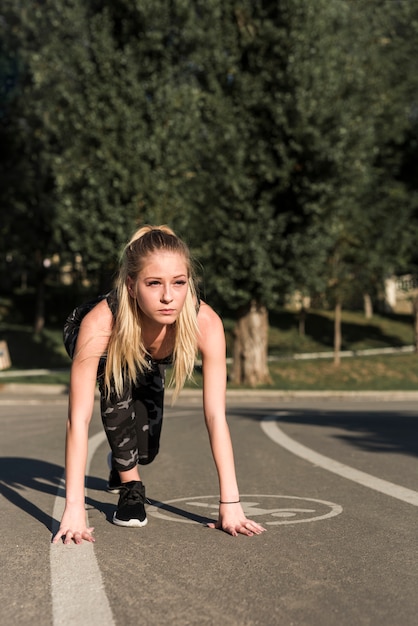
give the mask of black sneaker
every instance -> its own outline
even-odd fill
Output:
[[[112,468],[109,475],[107,486],[106,488],[109,493],[118,494],[120,493],[120,489],[122,484],[120,479],[119,472],[115,469]]]
[[[113,523],[120,526],[129,527],[141,527],[146,525],[147,521],[145,509],[145,487],[141,481],[130,481],[121,485],[120,494],[117,511],[113,515]]]

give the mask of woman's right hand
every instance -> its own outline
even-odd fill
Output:
[[[62,519],[59,530],[53,538],[52,543],[58,543],[61,539],[64,544],[70,544],[72,541],[76,544],[81,544],[85,540],[91,542],[96,541],[92,534],[95,528],[86,526],[86,515],[84,507],[70,508],[66,506]]]

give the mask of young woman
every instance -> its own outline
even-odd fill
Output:
[[[145,490],[137,465],[151,463],[158,452],[163,413],[164,379],[166,365],[173,364],[174,397],[178,394],[187,378],[192,376],[196,354],[200,352],[202,360],[204,413],[212,452],[219,479],[220,497],[218,522],[209,526],[221,529],[235,536],[239,533],[249,536],[262,533],[265,529],[244,515],[240,502],[230,436],[225,414],[226,372],[224,329],[215,311],[197,297],[188,247],[167,226],[145,226],[136,232],[125,248],[115,290],[106,296],[75,310],[67,321],[64,331],[65,344],[73,359],[71,375],[66,445],[66,504],[60,527],[52,542],[80,543],[84,540],[94,542],[93,528],[87,527],[84,498],[84,487],[89,425],[93,410],[96,381],[100,384],[102,420],[111,450],[112,467],[108,489],[120,493],[118,505],[112,522],[121,526],[144,526],[147,522],[145,507]]]

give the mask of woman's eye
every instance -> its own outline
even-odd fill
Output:
[[[182,286],[186,284],[186,281],[184,280],[179,280],[174,283],[177,285],[178,285]]]
[[[156,281],[149,281],[147,284],[147,286],[153,286],[161,284],[158,282],[160,281],[154,280]]]

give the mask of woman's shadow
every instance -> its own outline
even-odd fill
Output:
[[[51,498],[65,497],[64,482],[63,483],[64,470],[62,466],[36,459],[17,457],[0,457],[0,494],[14,505],[31,516],[42,524],[50,531],[53,537],[60,527],[60,521],[40,508],[27,497],[25,491],[36,491],[51,495]],[[97,477],[86,476],[86,485],[88,492],[86,499],[86,509],[93,508],[104,514],[108,522],[112,522],[113,514],[115,510],[115,504],[104,502],[91,496],[93,491],[104,492],[106,489],[106,480]],[[207,519],[185,510],[179,508],[175,508],[160,502],[150,500],[149,503],[163,509],[170,510],[183,517],[204,524],[211,520]],[[51,501],[51,512],[53,509],[53,501]]]
[[[6,499],[41,523],[54,535],[59,528],[60,521],[37,506],[25,492],[36,491],[50,495],[54,498],[59,497],[65,498],[63,478],[64,474],[64,467],[37,459],[17,457],[0,457],[0,492]],[[89,493],[96,490],[103,491],[106,487],[106,481],[96,477],[86,476],[86,487],[90,490],[86,499],[86,508],[94,508],[105,514],[107,519],[111,520],[115,506],[94,498]],[[51,512],[53,508],[53,501],[51,501]]]

